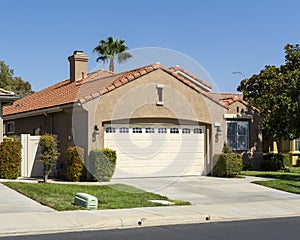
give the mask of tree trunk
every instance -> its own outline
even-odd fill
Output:
[[[110,58],[109,69],[110,71],[114,72],[114,58]]]
[[[277,152],[280,153],[281,153],[280,140],[281,139],[277,140],[279,139],[276,140]]]
[[[47,183],[48,178],[49,174],[47,173],[45,173],[43,177],[44,184],[45,183]]]

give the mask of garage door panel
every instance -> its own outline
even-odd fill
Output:
[[[199,126],[188,126],[191,130],[189,134],[183,134],[181,130],[184,128],[176,125],[166,127],[167,131],[166,133],[158,133],[158,127],[150,127],[154,128],[154,133],[146,133],[146,126],[138,126],[142,129],[142,133],[133,133],[133,128],[137,126],[129,126],[129,130],[128,133],[119,133],[119,129],[123,126],[116,126],[113,127],[116,129],[116,133],[104,133],[104,146],[116,150],[117,154],[117,164],[114,178],[131,177],[145,177],[168,176],[197,175],[202,174],[204,167],[204,134],[194,134],[192,130],[195,128],[199,128]],[[169,133],[172,127],[179,129],[179,133]],[[203,131],[204,132],[204,127],[202,127]]]

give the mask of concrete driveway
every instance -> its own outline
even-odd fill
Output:
[[[123,183],[131,185],[144,190],[154,192],[168,197],[172,199],[185,200],[190,202],[194,205],[202,205],[244,203],[265,202],[287,200],[300,200],[300,195],[292,194],[261,186],[251,183],[251,181],[258,180],[267,180],[264,178],[259,178],[251,177],[231,179],[208,177],[199,176],[201,177],[161,178],[150,178],[128,179],[113,179],[113,182]]]
[[[12,213],[16,213],[37,212],[45,212],[54,211],[54,210],[48,207],[42,205],[34,201],[15,191],[7,187],[0,183],[0,214]]]

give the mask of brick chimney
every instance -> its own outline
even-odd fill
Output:
[[[89,57],[85,55],[84,55],[83,51],[76,50],[72,56],[68,57],[68,59],[70,63],[70,82],[72,82],[77,81],[82,79],[87,75],[88,71],[88,61]]]

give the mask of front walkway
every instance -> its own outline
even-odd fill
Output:
[[[15,213],[36,212],[47,212],[54,211],[54,210],[48,207],[42,205],[32,200],[13,190],[7,187],[0,183],[0,214],[11,213]]]

